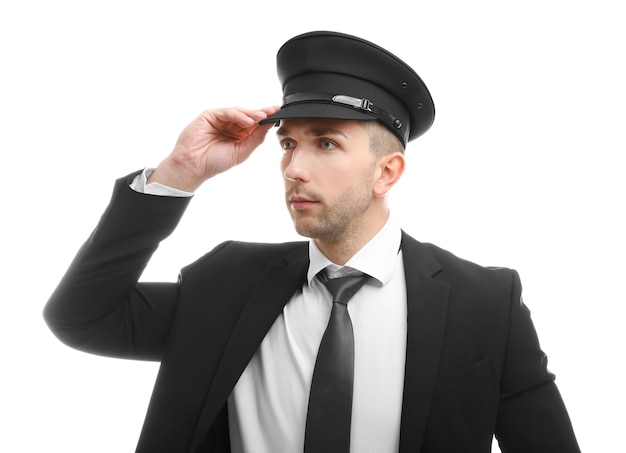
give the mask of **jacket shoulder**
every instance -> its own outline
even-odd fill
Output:
[[[482,265],[453,253],[432,243],[418,241],[405,233],[403,239],[403,244],[407,243],[407,247],[403,247],[404,252],[420,255],[419,262],[427,264],[432,276],[439,280],[450,284],[470,286],[476,288],[481,286],[490,287],[497,283],[508,285],[520,281],[516,270],[508,267]]]
[[[220,244],[194,262],[183,268],[182,274],[192,274],[203,271],[208,267],[212,267],[230,271],[234,270],[243,274],[252,272],[260,268],[264,268],[270,263],[283,264],[293,256],[301,258],[308,257],[308,243],[304,241],[299,241],[280,243],[264,243],[233,241],[227,241]]]

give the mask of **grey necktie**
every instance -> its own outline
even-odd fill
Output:
[[[354,342],[352,325],[347,308],[348,301],[366,281],[368,276],[350,268],[355,274],[329,279],[324,271],[317,275],[333,296],[333,301],[330,319],[319,348],[312,380],[305,432],[305,453],[349,453],[354,365]]]

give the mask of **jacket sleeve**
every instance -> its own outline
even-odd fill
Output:
[[[496,436],[503,453],[531,453],[535,452],[566,453],[575,453],[580,452],[566,408],[554,380],[554,375],[547,370],[547,357],[540,348],[539,341],[528,310],[521,297],[521,285],[518,274],[514,273],[513,280],[508,342],[505,362],[501,378],[501,396],[496,429]]]
[[[137,172],[116,181],[111,201],[95,229],[79,251],[44,308],[44,318],[50,329],[60,341],[81,351],[113,357],[146,360],[160,360],[168,329],[175,310],[179,292],[178,283],[138,283],[140,276],[160,242],[172,233],[189,203],[189,198],[163,197],[143,194],[133,191],[128,185]]]

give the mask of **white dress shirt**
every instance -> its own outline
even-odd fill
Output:
[[[330,316],[332,300],[328,290],[314,276],[328,265],[338,268],[310,240],[309,247],[310,261],[306,282],[287,304],[268,332],[256,353],[245,369],[228,400],[231,447],[233,453],[291,453],[303,451],[306,416],[311,380],[318,348]],[[358,291],[347,306],[353,325],[355,341],[355,367],[351,439],[351,452],[396,453],[399,448],[400,423],[403,393],[407,327],[406,288],[400,243],[401,231],[391,216],[379,233],[345,264],[373,277]],[[161,185],[145,184],[146,172],[138,176],[131,186],[136,190],[157,195],[190,196]]]

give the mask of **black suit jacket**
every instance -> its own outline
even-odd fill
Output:
[[[109,356],[162,362],[137,448],[139,453],[229,452],[227,399],[239,377],[283,307],[304,283],[308,265],[307,242],[268,244],[226,242],[182,270],[178,283],[138,283],[139,277],[161,240],[173,231],[190,199],[151,196],[134,192],[127,186],[134,174],[117,181],[112,200],[93,233],[85,243],[45,307],[44,316],[52,331],[65,343],[82,351]],[[420,243],[403,232],[402,243],[407,288],[408,332],[400,443],[400,452],[489,452],[494,432],[504,452],[579,452],[568,415],[538,342],[528,309],[522,302],[520,280],[512,269],[480,267],[429,244]]]

